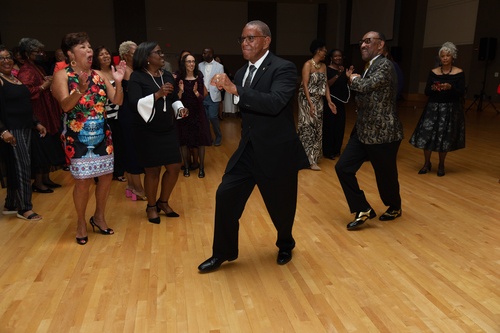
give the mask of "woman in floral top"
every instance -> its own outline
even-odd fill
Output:
[[[116,88],[114,88],[108,79],[98,71],[91,70],[93,51],[86,33],[70,33],[63,38],[62,47],[70,62],[70,66],[56,73],[52,86],[52,93],[59,102],[64,112],[63,130],[62,135],[64,142],[66,158],[75,181],[75,186],[73,196],[78,217],[76,237],[77,244],[84,245],[88,240],[85,213],[89,195],[89,188],[94,177],[99,177],[95,192],[96,202],[96,209],[94,214],[90,219],[90,224],[103,234],[109,235],[114,233],[112,229],[107,227],[104,213],[113,173],[113,147],[111,133],[106,122],[106,112],[104,106],[108,97],[113,104],[121,105],[123,98],[123,90],[121,84],[125,69],[125,62],[120,63],[113,72]]]

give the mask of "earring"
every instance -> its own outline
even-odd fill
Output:
[[[71,60],[70,65],[73,67],[77,65],[76,61],[75,60]]]
[[[147,64],[149,65],[150,63],[148,60]]]

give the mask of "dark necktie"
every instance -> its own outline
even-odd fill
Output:
[[[250,65],[249,70],[249,72],[246,79],[245,80],[243,87],[245,87],[250,86],[253,76],[253,74],[256,69],[256,67],[254,65]]]

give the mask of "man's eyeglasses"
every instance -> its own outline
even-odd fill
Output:
[[[0,57],[0,62],[10,61],[13,60],[13,57],[9,56],[5,57]]]
[[[237,40],[239,44],[243,44],[245,41],[245,40],[249,43],[253,43],[256,37],[257,38],[265,38],[268,36],[249,36],[243,37],[244,36],[240,37]]]
[[[154,53],[155,53],[161,57],[162,56],[164,56],[164,54],[162,50],[158,50],[156,51],[152,51],[151,54]]]
[[[360,46],[364,43],[365,44],[369,44],[373,41],[371,40],[377,39],[381,40],[381,38],[373,37],[369,38],[367,38],[363,39],[358,42]]]

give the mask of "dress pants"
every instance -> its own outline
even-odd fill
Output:
[[[6,147],[12,149],[14,160],[6,162],[9,164],[7,176],[7,194],[5,202],[5,207],[22,211],[27,211],[33,209],[32,202],[31,173],[31,145],[32,129],[29,128],[25,129],[11,129],[10,131],[15,138],[17,143],[15,147]]]
[[[213,255],[220,258],[229,259],[234,259],[238,257],[238,242],[239,220],[244,210],[245,205],[256,184],[262,196],[268,212],[277,231],[277,237],[276,246],[282,251],[290,251],[296,246],[292,234],[292,229],[295,216],[297,196],[298,171],[281,174],[271,178],[265,176],[255,158],[255,152],[251,143],[248,143],[242,155],[234,167],[224,175],[216,193],[215,225],[213,247]]]
[[[218,116],[220,102],[213,102],[209,94],[204,100],[203,104],[205,108],[206,114],[212,126],[213,131],[215,136],[214,145],[221,145],[222,135],[220,127],[220,122]]]
[[[374,169],[379,194],[384,204],[392,209],[401,209],[401,203],[397,166],[397,154],[401,141],[379,144],[365,144],[360,141],[355,133],[353,133],[344,151],[340,157],[335,167],[340,182],[347,200],[351,213],[365,211],[371,207],[359,185],[356,177],[356,173],[368,158]]]

